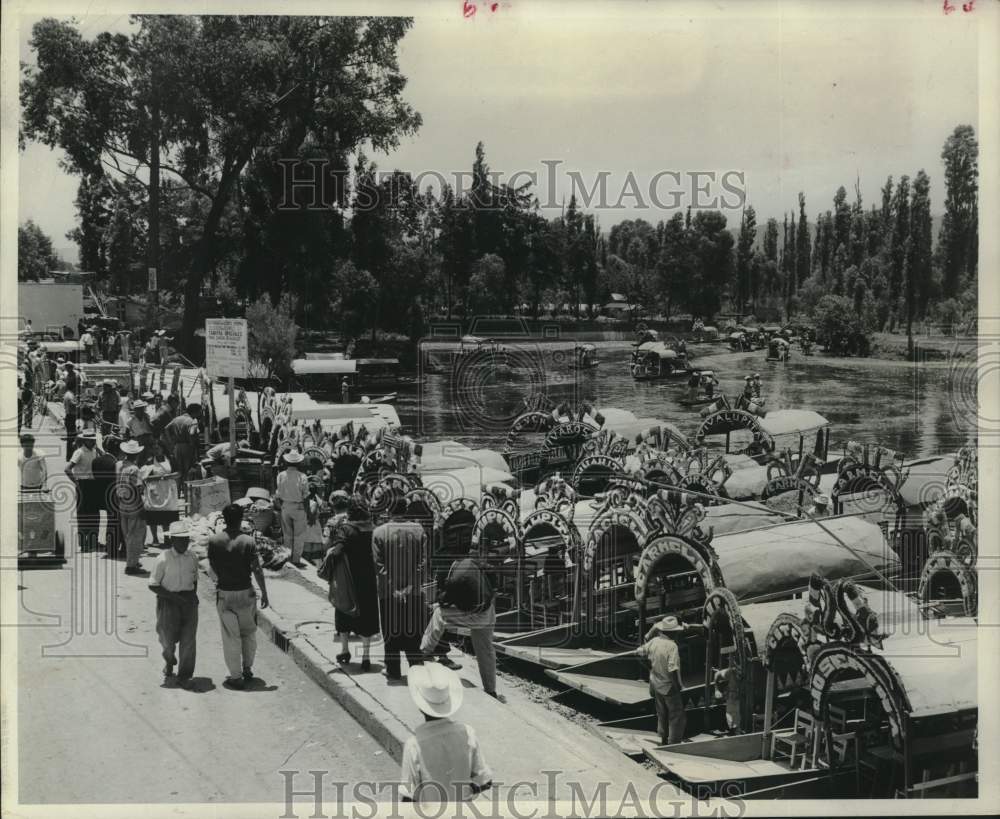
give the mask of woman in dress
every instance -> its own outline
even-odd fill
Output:
[[[348,640],[351,632],[362,638],[362,671],[370,671],[370,644],[372,636],[378,633],[380,627],[377,583],[372,550],[372,539],[373,527],[367,505],[360,494],[355,494],[351,497],[346,519],[334,526],[330,533],[327,554],[338,560],[346,560],[351,576],[351,590],[355,608],[351,614],[338,609],[335,612],[335,627],[341,641],[341,653],[336,656],[338,662],[348,664],[351,658]]]

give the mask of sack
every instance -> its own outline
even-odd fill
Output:
[[[353,579],[346,556],[340,555],[333,558],[333,575],[330,587],[330,600],[336,610],[344,614],[354,616],[358,611],[358,606],[354,594],[354,588]]]

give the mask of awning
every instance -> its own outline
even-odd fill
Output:
[[[493,483],[507,483],[513,481],[514,477],[510,472],[493,469],[489,467],[469,467],[463,469],[436,471],[421,475],[422,485],[435,494],[444,506],[456,499],[465,498],[480,503],[483,487]]]
[[[785,409],[768,412],[759,422],[761,429],[773,436],[800,432],[811,431],[828,426],[830,422],[818,413],[808,410],[799,410]]]
[[[898,563],[898,559],[884,547],[881,527],[856,516],[842,516],[822,519],[822,526],[814,520],[795,521],[716,537],[712,541],[726,585],[740,600],[805,587],[814,571],[831,580],[870,573],[873,566],[883,570]],[[826,530],[829,530],[851,549],[846,548]]]
[[[902,682],[911,706],[911,717],[928,716],[978,707],[977,672],[977,638],[979,628],[975,620],[968,618],[952,618],[942,621],[928,620],[916,634],[903,634],[886,641],[883,650],[876,650],[895,671]]]
[[[295,375],[347,375],[354,374],[357,369],[357,361],[352,359],[297,359],[292,362],[292,369]]]

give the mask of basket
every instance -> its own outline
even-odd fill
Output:
[[[260,509],[254,510],[251,508],[249,515],[250,520],[255,529],[261,532],[268,532],[274,524],[275,514],[273,509]]]

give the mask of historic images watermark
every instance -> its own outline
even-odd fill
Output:
[[[747,200],[747,180],[744,170],[728,169],[687,170],[663,169],[647,175],[630,170],[624,175],[605,170],[587,173],[565,168],[563,159],[545,159],[539,162],[540,168],[516,170],[512,174],[487,169],[479,182],[472,170],[441,171],[432,169],[415,172],[377,171],[374,175],[374,187],[359,187],[351,203],[354,212],[397,207],[407,190],[421,192],[429,188],[438,196],[447,186],[454,192],[456,209],[474,207],[478,210],[503,209],[509,206],[512,192],[526,191],[528,196],[537,197],[541,209],[558,209],[575,196],[579,208],[593,211],[610,210],[675,210],[688,207],[695,209],[741,210]],[[336,209],[343,206],[352,171],[331,165],[327,159],[276,159],[282,179],[282,197],[278,210]]]
[[[586,787],[582,783],[566,778],[565,772],[550,770],[539,772],[543,779],[512,782],[494,781],[491,787],[466,801],[453,799],[442,786],[432,782],[413,802],[404,799],[405,788],[401,782],[342,782],[331,778],[328,770],[279,770],[282,779],[284,812],[277,819],[297,819],[301,816],[311,819],[396,819],[415,814],[423,819],[441,819],[446,816],[492,819],[515,817],[519,819],[563,819],[569,817],[729,817],[736,819],[745,815],[746,807],[741,795],[745,783],[730,781],[711,800],[709,792],[681,795],[673,784],[663,780],[647,790],[637,788],[631,781],[625,784],[602,781]]]

